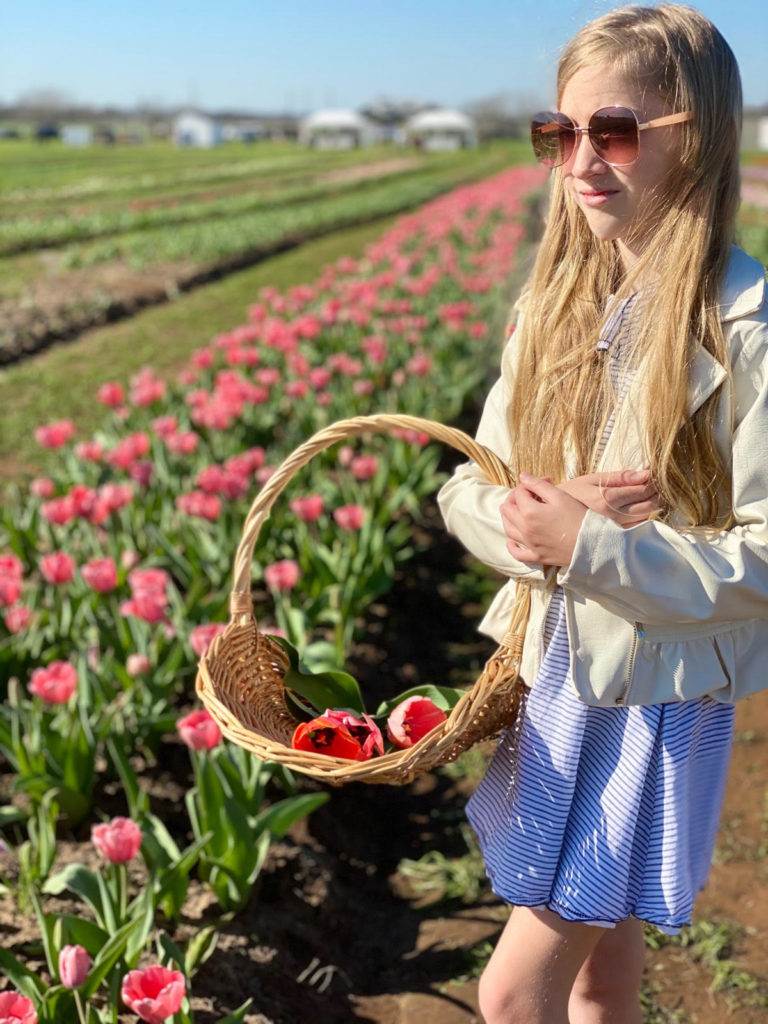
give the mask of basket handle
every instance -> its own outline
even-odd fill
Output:
[[[428,419],[398,414],[376,414],[337,421],[317,432],[289,455],[271,476],[255,498],[244,523],[243,534],[235,556],[233,589],[230,595],[230,615],[244,622],[252,615],[253,609],[251,594],[251,565],[255,544],[262,526],[277,498],[297,472],[319,452],[342,440],[368,433],[385,433],[392,429],[413,430],[427,434],[432,439],[446,443],[473,459],[494,484],[511,487],[515,482],[509,467],[493,452],[462,431]]]

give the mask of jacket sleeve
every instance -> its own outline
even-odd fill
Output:
[[[509,577],[544,580],[542,566],[519,561],[510,554],[506,547],[507,539],[501,520],[500,507],[510,490],[506,487],[492,484],[476,464],[470,461],[459,466],[438,493],[438,503],[448,531],[457,537],[470,552],[483,563]],[[478,442],[491,450],[508,464],[512,446],[507,424],[506,408],[508,391],[501,376],[492,387],[485,404],[476,436]]]
[[[734,621],[768,617],[768,315],[764,305],[761,318],[738,325],[743,343],[733,362],[731,382],[732,395],[731,464],[735,527],[724,531],[680,530],[662,522],[648,521],[626,530],[591,510],[584,518],[570,565],[558,574],[558,582],[625,619],[650,624]],[[723,407],[728,415],[728,402],[720,402]]]

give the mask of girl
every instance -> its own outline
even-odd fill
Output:
[[[619,8],[588,25],[566,47],[558,67],[558,110],[534,117],[531,137],[538,160],[554,169],[549,217],[513,334],[502,356],[502,376],[489,393],[477,437],[513,466],[520,484],[510,491],[490,484],[472,463],[459,467],[439,495],[446,526],[477,556],[509,577],[480,627],[499,641],[507,628],[518,580],[530,586],[531,609],[521,672],[529,688],[517,726],[502,737],[485,778],[467,807],[496,893],[515,907],[480,983],[479,1000],[486,1024],[640,1024],[639,990],[643,964],[643,921],[673,933],[689,921],[693,900],[708,874],[726,775],[735,700],[768,685],[768,323],[764,268],[732,245],[739,195],[740,79],[734,56],[714,25],[690,7],[663,5]]]

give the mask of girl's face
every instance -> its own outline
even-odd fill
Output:
[[[678,161],[680,125],[669,125],[641,131],[639,137],[639,157],[633,164],[615,167],[604,162],[594,150],[586,134],[578,135],[573,153],[561,169],[565,188],[571,193],[595,236],[600,240],[616,242],[625,269],[629,269],[636,261],[653,233],[660,200],[667,177]],[[642,123],[670,112],[656,93],[643,91],[619,72],[607,66],[586,67],[575,73],[567,83],[560,100],[560,110],[569,116],[577,126],[586,126],[592,113],[602,108],[617,105],[631,108]]]

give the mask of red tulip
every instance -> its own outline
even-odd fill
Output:
[[[301,723],[294,732],[291,743],[293,748],[354,761],[367,760],[370,754],[366,755],[360,742],[347,727],[327,715],[322,715],[309,722]]]
[[[186,993],[186,980],[181,972],[158,965],[154,965],[142,970],[132,970],[122,979],[121,994],[123,1002],[147,1024],[160,1024],[179,1011]]]
[[[190,748],[196,750],[210,750],[217,746],[222,740],[222,731],[206,709],[199,709],[192,712],[177,721],[177,729],[184,743]]]
[[[37,1024],[38,1017],[33,1004],[29,998],[20,994],[14,990],[6,990],[0,994],[0,1024]]]
[[[73,989],[80,987],[86,981],[91,965],[91,958],[86,950],[81,945],[66,945],[60,950],[58,962],[59,975],[62,983],[66,988]]]
[[[35,669],[32,673],[28,689],[34,695],[51,704],[62,704],[68,701],[76,689],[78,680],[77,671],[73,665],[65,661],[55,661],[46,666]]]
[[[124,863],[131,860],[138,854],[142,840],[142,833],[138,825],[129,818],[121,817],[115,817],[110,822],[92,826],[92,841],[97,850],[104,858],[112,863]]]
[[[410,747],[437,726],[446,720],[447,715],[428,698],[416,695],[406,699],[396,706],[390,714],[387,721],[387,733],[391,741],[398,747]]]
[[[370,758],[374,753],[383,754],[384,750],[383,738],[379,728],[370,716],[363,712],[360,718],[347,711],[327,710],[323,717],[337,724],[345,727],[360,746],[365,759]]]

